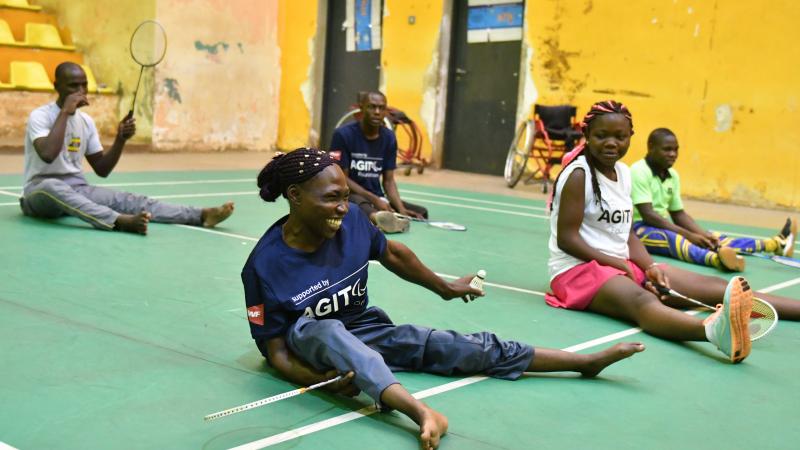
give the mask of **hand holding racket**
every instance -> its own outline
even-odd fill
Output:
[[[285,399],[292,397],[326,386],[345,380],[350,381],[353,376],[353,372],[349,372],[348,374],[339,376],[310,386],[297,389],[246,404],[221,411],[204,416],[204,421],[209,421],[259,407]]]
[[[765,336],[773,330],[777,324],[778,320],[778,313],[771,304],[759,298],[754,297],[749,326],[751,341],[755,341]],[[658,285],[654,285],[661,295],[670,296],[688,301],[699,306],[712,310],[717,309],[699,301],[688,297],[681,294],[672,289]]]
[[[141,81],[143,72],[146,67],[153,67],[162,61],[165,55],[167,47],[167,37],[164,29],[158,22],[151,20],[146,20],[139,25],[135,30],[131,38],[130,45],[130,52],[133,59],[141,66],[139,75],[130,110],[125,119],[133,118],[137,95]]]

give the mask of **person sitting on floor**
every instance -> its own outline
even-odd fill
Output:
[[[396,233],[408,231],[410,221],[403,217],[398,217],[395,212],[402,216],[423,219],[429,218],[427,208],[401,200],[395,180],[395,172],[398,147],[394,132],[383,125],[387,110],[387,100],[383,93],[376,91],[362,93],[359,97],[361,119],[335,129],[330,148],[330,156],[337,160],[346,175],[351,192],[350,200],[361,208],[375,225],[385,233]]]
[[[57,66],[55,73],[55,86],[58,96],[56,101],[35,109],[29,116],[24,147],[24,187],[20,205],[24,215],[43,218],[55,218],[65,215],[74,216],[101,230],[115,230],[146,234],[149,221],[213,227],[229,217],[235,208],[231,201],[218,207],[202,208],[165,203],[145,196],[90,185],[84,176],[82,166],[84,155],[96,174],[106,178],[117,164],[126,143],[136,132],[135,119],[129,116],[119,122],[116,139],[110,149],[104,150],[100,143],[97,129],[91,117],[78,109],[88,105],[86,73],[78,64],[66,62]]]
[[[632,187],[632,200],[635,207],[633,229],[651,254],[667,256],[696,264],[714,267],[721,270],[739,272],[745,269],[745,261],[738,253],[764,252],[787,256],[792,256],[794,249],[794,240],[797,230],[797,222],[792,218],[788,218],[779,233],[771,239],[760,239],[749,237],[735,238],[705,230],[699,226],[683,208],[679,173],[672,167],[677,159],[679,146],[675,134],[667,128],[659,128],[651,131],[647,142],[648,150],[645,158],[631,165]]]
[[[259,196],[269,203],[282,196],[288,200],[289,214],[274,223],[259,240],[243,267],[241,274],[251,335],[270,365],[287,380],[303,385],[315,384],[342,374],[343,379],[327,387],[329,391],[353,396],[364,390],[377,404],[401,411],[419,425],[419,440],[423,449],[435,449],[448,427],[447,418],[415,398],[399,383],[392,371],[416,371],[448,375],[485,374],[499,379],[516,380],[525,372],[576,371],[587,377],[594,377],[607,366],[644,350],[642,343],[620,343],[595,353],[581,354],[532,346],[520,342],[503,340],[491,332],[461,333],[408,324],[395,325],[382,309],[369,305],[368,286],[369,262],[375,260],[401,278],[429,289],[444,300],[484,295],[482,291],[470,286],[471,275],[450,282],[442,279],[425,266],[409,248],[399,242],[388,240],[349,199],[350,191],[344,172],[325,152],[309,149],[298,149],[286,154],[278,154],[258,175]]]

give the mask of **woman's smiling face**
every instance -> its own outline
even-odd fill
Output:
[[[627,152],[630,145],[630,141],[632,134],[632,127],[630,122],[623,114],[611,113],[598,116],[590,122],[586,136],[588,150],[594,161],[606,168],[613,168],[616,162],[623,158]]]

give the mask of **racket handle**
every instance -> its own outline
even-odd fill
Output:
[[[672,291],[671,289],[661,285],[654,284],[655,287],[659,294],[664,295],[672,295]]]
[[[128,120],[132,118],[134,113],[133,109],[131,109],[124,118],[123,120]]]

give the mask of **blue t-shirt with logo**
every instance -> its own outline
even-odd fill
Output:
[[[381,185],[381,175],[384,171],[396,169],[397,149],[397,142],[394,133],[386,127],[379,128],[379,138],[372,140],[366,139],[358,121],[355,121],[336,129],[331,142],[330,151],[331,156],[338,161],[342,169],[349,169],[349,177],[370,192],[380,197],[384,196]]]
[[[258,341],[284,335],[290,326],[302,315],[323,319],[338,319],[346,323],[366,309],[368,304],[367,285],[369,260],[378,259],[384,252],[388,241],[357,206],[351,203],[349,211],[345,216],[340,229],[333,238],[325,240],[317,250],[310,253],[289,247],[284,241],[282,235],[282,226],[289,217],[284,217],[271,226],[258,242],[248,258],[241,275],[244,288],[249,323],[252,337]]]

